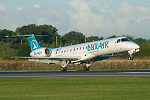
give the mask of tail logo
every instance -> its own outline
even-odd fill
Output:
[[[32,39],[31,45],[32,43],[32,49],[34,50],[38,48],[37,41],[33,40]]]

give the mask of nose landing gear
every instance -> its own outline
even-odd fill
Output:
[[[129,56],[130,54],[129,60],[133,60],[132,54],[138,52],[139,51],[139,47],[138,49],[133,49],[129,51],[128,50]]]
[[[131,56],[130,55],[129,60],[133,60],[133,57]]]
[[[132,50],[128,51],[128,52],[130,55],[129,60],[133,60],[132,54],[135,52]]]

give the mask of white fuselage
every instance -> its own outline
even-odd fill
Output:
[[[104,55],[117,53],[122,52],[133,50],[133,52],[139,51],[139,45],[138,45],[135,43],[131,41],[125,40],[127,41],[123,41],[123,39],[127,39],[124,37],[119,37],[115,38],[103,40],[100,40],[98,41],[85,43],[74,45],[63,47],[52,49],[51,50],[52,52],[51,57],[61,57],[74,56],[78,56],[82,57],[77,61],[84,61],[92,59],[98,56]],[[120,38],[120,42],[118,41]],[[122,38],[122,42],[121,40]]]

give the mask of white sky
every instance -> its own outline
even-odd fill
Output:
[[[58,34],[63,35],[71,31],[78,31],[83,33],[87,37],[91,36],[108,37],[112,35],[119,35],[117,36],[125,35],[129,35],[133,36],[137,38],[141,37],[146,39],[150,39],[150,0],[0,0],[0,29],[7,29],[15,31],[17,27],[22,27],[23,25],[34,24],[41,25],[46,24],[51,25],[58,28]]]

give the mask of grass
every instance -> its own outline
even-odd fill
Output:
[[[0,78],[0,100],[111,100],[140,100],[149,100],[150,98],[150,77],[58,77],[52,78],[54,77],[50,77],[48,78]]]

